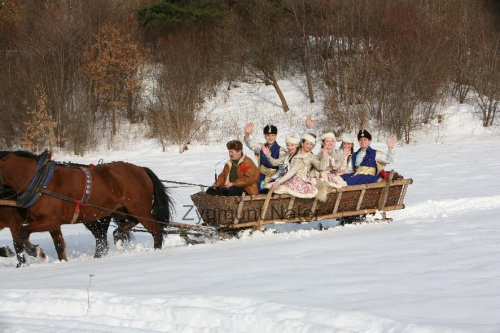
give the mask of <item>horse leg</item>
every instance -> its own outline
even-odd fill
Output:
[[[84,223],[85,227],[92,233],[96,241],[96,245],[94,258],[100,258],[108,253],[109,248],[107,238],[107,233],[109,226],[111,217],[107,216],[101,220],[92,221]]]
[[[19,233],[19,241],[23,244],[25,252],[29,255],[36,258],[41,259],[46,259],[46,256],[42,248],[38,245],[31,243],[29,239],[30,233],[25,227],[21,227]]]
[[[26,259],[25,254],[27,253],[25,245],[26,243],[23,239],[22,234],[27,234],[29,238],[29,234],[26,233],[26,231],[22,232],[22,228],[19,224],[14,227],[10,227],[12,237],[13,239],[14,251],[16,252],[16,256],[18,261],[18,263],[16,267],[20,267],[25,264],[26,264]]]
[[[161,249],[163,244],[163,240],[164,230],[162,225],[155,221],[144,221],[144,219],[141,223],[151,234],[153,236],[154,246],[155,249]]]
[[[66,249],[66,245],[60,228],[57,229],[50,232],[58,257],[59,261],[67,261]]]
[[[114,230],[113,235],[114,241],[116,245],[120,240],[123,244],[123,242],[127,242],[133,237],[131,233],[131,229],[136,226],[138,222],[132,219],[127,220],[115,217],[115,220],[118,226],[117,229]]]

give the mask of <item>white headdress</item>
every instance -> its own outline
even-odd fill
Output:
[[[300,140],[299,138],[291,136],[287,137],[285,141],[286,143],[299,144]]]
[[[328,133],[324,133],[321,137],[321,140],[325,140],[327,138],[331,138],[335,140],[336,140],[335,134],[331,132],[326,132]]]
[[[352,134],[348,133],[343,133],[341,137],[341,141],[347,143],[352,143],[353,145],[354,141],[354,136]]]
[[[312,135],[308,133],[304,133],[306,134],[303,134],[302,139],[303,139],[314,144],[316,144],[316,138]]]

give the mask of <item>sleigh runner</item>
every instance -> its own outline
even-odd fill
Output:
[[[404,209],[404,200],[408,186],[413,183],[412,179],[393,179],[395,172],[391,172],[387,180],[378,183],[350,186],[338,189],[330,187],[325,203],[315,199],[300,198],[284,194],[265,194],[235,197],[211,196],[202,191],[190,196],[205,224],[218,228],[229,229],[258,228],[265,224],[284,223],[292,223],[340,218],[357,216],[381,212],[384,218],[387,211]]]

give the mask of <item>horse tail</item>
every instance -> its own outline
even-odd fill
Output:
[[[153,171],[146,167],[144,169],[152,181],[153,185],[153,215],[155,220],[163,222],[169,222],[173,215],[174,209],[173,203],[168,190],[160,179],[156,175]]]

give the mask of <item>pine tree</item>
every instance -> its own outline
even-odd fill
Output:
[[[215,21],[224,17],[224,14],[222,6],[224,2],[223,0],[192,0],[188,1],[184,0],[161,0],[148,7],[140,8],[137,12],[138,19],[146,25],[153,22],[161,22],[170,26],[177,26],[201,23],[202,22]]]

